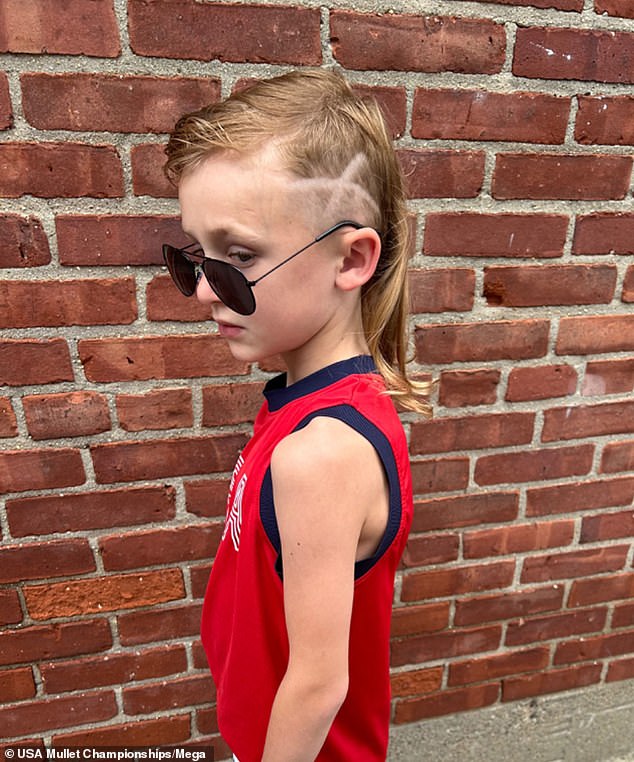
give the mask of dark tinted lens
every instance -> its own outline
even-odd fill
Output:
[[[246,315],[252,314],[255,309],[255,300],[251,289],[242,273],[233,266],[221,261],[206,258],[203,263],[204,273],[211,286],[221,301],[228,307],[239,314]]]
[[[163,245],[163,251],[164,259],[172,278],[179,289],[185,296],[191,296],[194,292],[196,288],[196,273],[194,265],[180,250],[169,245]]]

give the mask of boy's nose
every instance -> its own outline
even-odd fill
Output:
[[[220,301],[218,297],[210,285],[206,277],[201,272],[196,288],[196,297],[198,301],[204,304],[209,304]]]

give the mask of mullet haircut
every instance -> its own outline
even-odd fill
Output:
[[[431,416],[431,407],[428,401],[431,383],[412,380],[407,373],[409,318],[407,275],[410,246],[405,190],[402,175],[382,113],[375,101],[357,96],[344,78],[334,71],[321,69],[291,72],[271,79],[254,82],[223,101],[182,117],[177,123],[165,150],[167,159],[164,170],[169,180],[177,186],[182,175],[215,153],[234,151],[244,156],[273,145],[284,167],[301,179],[337,179],[345,175],[348,167],[356,165],[355,180],[371,200],[363,210],[368,219],[359,221],[375,227],[381,236],[382,250],[375,274],[362,289],[361,298],[364,333],[377,368],[385,380],[389,392],[402,408]],[[355,161],[361,155],[366,161]]]

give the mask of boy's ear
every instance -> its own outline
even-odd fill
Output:
[[[381,251],[381,242],[378,233],[369,226],[349,233],[344,240],[345,249],[340,264],[336,280],[337,286],[344,291],[350,291],[360,287],[370,280],[377,266]]]

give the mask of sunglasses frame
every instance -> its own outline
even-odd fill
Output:
[[[192,296],[195,292],[202,273],[204,275],[209,285],[219,299],[233,311],[246,316],[253,314],[256,308],[255,297],[253,290],[254,286],[297,256],[343,227],[352,227],[358,231],[366,226],[351,220],[343,220],[330,227],[310,242],[289,256],[259,277],[253,280],[248,280],[242,271],[233,265],[222,260],[206,257],[199,245],[194,243],[184,247],[176,247],[169,244],[163,244],[162,250],[164,260],[170,274],[178,289],[186,296]],[[213,263],[217,266],[230,269],[232,277],[236,277],[247,289],[250,294],[252,306],[244,309],[236,309],[224,301],[205,270],[206,263]],[[191,264],[194,276],[194,286],[190,293],[186,293],[180,286],[169,265],[168,254],[170,250],[179,254]],[[198,245],[198,250],[188,251],[188,249]],[[200,262],[192,261],[191,257],[196,257]]]

